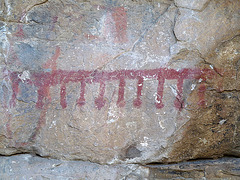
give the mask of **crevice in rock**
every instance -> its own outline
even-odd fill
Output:
[[[172,30],[174,38],[175,38],[176,42],[179,41],[180,41],[177,37],[175,32],[175,28],[178,16],[181,14],[179,14],[179,10],[177,7],[176,15],[175,13],[174,20]]]
[[[224,155],[223,157],[217,158],[199,158],[181,161],[179,162],[154,162],[143,164],[145,163],[128,163],[124,162],[117,164],[111,165],[113,164],[103,164],[95,161],[79,159],[73,159],[69,160],[65,159],[60,159],[49,156],[43,156],[33,150],[34,151],[24,152],[19,152],[9,155],[0,154],[0,158],[3,157],[9,157],[21,155],[30,155],[33,157],[38,157],[44,159],[53,160],[57,160],[65,162],[69,162],[73,161],[78,162],[87,162],[95,164],[101,166],[121,166],[121,165],[125,166],[129,166],[134,165],[138,167],[140,167],[152,169],[173,170],[174,171],[185,172],[185,171],[189,172],[194,171],[205,171],[205,169],[203,165],[208,167],[212,166],[216,166],[220,164],[228,163],[240,163],[240,157],[232,155]],[[132,170],[130,174],[134,173],[139,168],[136,168]],[[61,164],[60,162],[58,166],[62,165]],[[189,166],[192,165],[192,167]],[[192,168],[194,169],[189,169]]]
[[[133,44],[131,47],[118,54],[105,63],[101,66],[95,69],[94,72],[97,71],[99,71],[105,68],[106,66],[106,65],[115,60],[130,52],[134,51],[135,47],[143,40],[150,29],[153,28],[154,25],[156,25],[160,18],[168,11],[170,6],[172,5],[170,4],[163,13],[160,14],[152,23],[140,36]]]
[[[214,65],[206,60],[206,59],[198,49],[193,49],[196,50],[198,52],[199,56],[203,61],[204,64],[209,65],[211,69],[215,71],[217,75],[218,74],[221,78],[222,77],[224,76],[216,69]]]
[[[45,4],[50,0],[44,0],[43,2],[37,3],[28,8],[22,17],[20,21],[23,22],[21,21],[25,18],[29,11],[30,11],[34,8],[38,6],[40,6]]]
[[[138,39],[139,40],[136,40],[131,49],[131,51],[134,51],[135,47],[143,40],[150,29],[153,28],[154,25],[156,25],[160,18],[167,12],[168,12],[168,11],[171,6],[171,4],[170,4],[163,13],[161,13],[153,22],[152,20],[152,24],[146,29],[145,30]]]
[[[0,21],[5,23],[9,23],[22,24],[26,24],[26,25],[30,23],[20,22],[21,21],[8,20],[1,18],[0,17]]]
[[[240,90],[236,89],[232,89],[228,90],[225,89],[220,91],[216,89],[210,89],[206,91],[212,91],[218,93],[224,93],[228,92],[235,93],[239,93],[240,91]]]
[[[222,170],[222,173],[228,175],[238,177],[240,177],[240,175],[235,174]]]
[[[26,16],[27,16],[28,12],[32,10],[34,8],[38,6],[40,6],[45,4],[49,1],[48,0],[44,0],[44,1],[33,5],[27,9],[25,11],[23,15],[19,21],[22,22],[23,22],[23,18],[24,20]]]
[[[227,154],[219,158],[199,158],[186,160],[178,162],[156,162],[148,163],[142,166],[151,167],[157,166],[160,165],[162,166],[167,165],[165,166],[172,165],[180,165],[184,163],[188,163],[201,162],[206,162],[204,161],[210,162],[214,162],[219,160],[228,159],[233,159],[240,160],[240,156],[228,155]]]
[[[21,155],[27,155],[25,154],[33,155],[34,157],[35,153],[25,152],[18,151],[20,152],[16,152],[12,154],[0,154],[0,157],[9,157]]]

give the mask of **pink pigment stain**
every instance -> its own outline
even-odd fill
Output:
[[[106,14],[105,20],[102,26],[103,26],[103,31],[101,35],[99,36],[91,34],[85,34],[84,37],[90,40],[96,40],[105,41],[109,39],[109,37],[112,38],[113,42],[115,43],[119,43],[119,44],[128,42],[127,33],[127,13],[124,7],[114,7],[96,6],[96,8],[99,8],[104,10],[107,11]]]
[[[23,29],[22,30],[23,25],[18,25],[17,30],[17,31],[14,35],[17,37],[22,38],[26,37],[25,36]]]
[[[54,71],[57,70],[57,60],[59,57],[61,52],[60,47],[57,46],[54,54],[43,66],[43,68],[48,69],[50,69]]]
[[[126,43],[128,41],[127,36],[127,14],[125,9],[123,8],[125,7],[116,7],[118,8],[113,8],[112,13],[112,17],[115,23],[115,31],[116,29],[115,41],[113,42],[118,43]]]
[[[50,27],[50,30],[53,31],[55,27],[56,22],[57,24],[58,17],[56,16],[52,18],[52,23]]]
[[[36,108],[42,109],[46,103],[51,101],[51,98],[49,94],[49,90],[51,86],[61,85],[60,92],[60,104],[64,110],[67,106],[67,83],[81,83],[80,96],[76,101],[77,105],[82,106],[86,103],[84,97],[86,88],[86,84],[90,84],[95,83],[99,84],[99,94],[95,101],[96,109],[101,110],[105,106],[106,102],[104,97],[106,85],[107,82],[119,80],[118,99],[116,103],[120,107],[125,107],[125,98],[124,100],[126,80],[136,80],[137,92],[137,96],[133,103],[134,107],[140,108],[142,104],[141,96],[142,98],[142,90],[144,87],[144,78],[150,79],[158,81],[157,93],[155,105],[159,110],[165,106],[162,101],[163,97],[164,85],[165,80],[177,80],[177,95],[175,100],[174,105],[180,111],[184,106],[183,99],[183,84],[184,80],[189,79],[204,79],[213,77],[214,73],[212,70],[206,69],[201,70],[199,69],[183,69],[178,71],[173,69],[159,68],[160,69],[142,70],[120,70],[109,72],[101,71],[103,72],[93,71],[85,71],[81,70],[77,71],[55,70],[51,72],[39,72],[33,73],[31,77],[31,81],[26,82],[33,84],[38,90],[38,100],[36,104]],[[11,74],[12,86],[13,93],[11,103],[15,104],[16,97],[18,93],[18,86],[21,81],[18,77],[19,72],[15,72]],[[204,85],[200,85],[199,92],[198,91],[200,105],[203,103],[205,91]]]
[[[206,87],[205,83],[201,84],[200,85],[198,91],[199,102],[198,103],[199,106],[204,107],[206,106],[205,95]]]

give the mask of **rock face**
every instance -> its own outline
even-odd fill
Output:
[[[240,176],[239,166],[240,160],[235,158],[223,158],[216,160],[202,160],[191,162],[184,162],[176,164],[162,165],[149,165],[145,166],[134,164],[101,165],[95,163],[78,161],[65,161],[43,158],[27,154],[8,157],[0,157],[0,171],[1,179],[5,180],[12,179],[36,179],[40,180],[51,179],[61,180],[72,179],[85,179],[96,180],[100,179],[117,180],[136,180],[143,179],[152,180],[175,179],[186,179],[190,180],[201,179],[212,179],[219,180],[223,179],[228,180],[238,180]]]
[[[240,84],[239,80],[240,52],[240,0],[185,1],[181,0],[135,1],[88,1],[20,0],[0,1],[0,29],[1,33],[0,60],[0,117],[0,154],[9,155],[20,153],[34,153],[41,156],[69,160],[84,160],[103,164],[128,163],[176,162],[198,158],[215,158],[227,155],[240,156],[240,115],[239,98]]]

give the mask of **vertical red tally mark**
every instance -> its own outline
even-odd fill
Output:
[[[115,23],[115,28],[116,30],[115,41],[113,42],[118,43],[126,43],[127,41],[127,14],[124,8],[125,7],[116,7],[118,8],[113,8],[112,12],[112,16]]]
[[[206,106],[205,97],[206,85],[207,84],[203,83],[199,85],[198,91],[198,95],[199,99],[198,104],[199,106],[204,107]]]
[[[206,107],[205,93],[207,89],[206,82],[207,79],[211,79],[214,78],[214,77],[218,71],[210,69],[205,69],[207,68],[200,70],[200,74],[198,78],[196,78],[202,81],[200,85],[199,84],[198,93],[199,100],[198,101],[198,105],[202,107]]]
[[[104,99],[105,87],[105,82],[101,81],[100,80],[99,94],[98,98],[95,99],[95,104],[98,110],[99,110],[103,107],[104,107],[106,100]]]
[[[80,97],[77,101],[77,105],[81,107],[81,106],[85,105],[85,96],[84,98],[85,93],[86,83],[85,81],[81,81],[81,88],[80,93]]]
[[[60,94],[60,103],[63,109],[65,109],[67,107],[66,96],[66,85],[64,81],[61,85]]]
[[[162,101],[163,96],[164,84],[165,80],[164,76],[163,71],[160,70],[158,74],[158,85],[157,89],[156,102],[155,101],[156,108],[160,109],[164,107],[164,105]]]
[[[38,92],[38,100],[36,104],[36,106],[37,108],[42,109],[45,103],[44,104],[45,100],[46,100],[50,101],[51,99],[50,95],[49,94],[49,90],[50,86],[45,84],[41,87],[39,87]]]
[[[142,95],[143,81],[143,77],[139,76],[138,78],[137,89],[137,97],[134,101],[133,103],[136,108],[140,108],[142,103],[141,97]]]
[[[126,85],[125,81],[124,76],[121,76],[119,82],[119,87],[118,96],[117,105],[120,107],[124,107],[125,106],[124,93],[125,83]]]

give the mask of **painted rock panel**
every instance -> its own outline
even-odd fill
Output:
[[[239,155],[238,143],[239,95],[238,69],[240,56],[239,41],[239,4],[237,0],[226,3],[215,1],[201,3],[197,1],[194,5],[205,9],[200,12],[193,8],[188,8],[170,0],[150,1],[96,1],[92,2],[82,1],[17,1],[12,0],[1,4],[1,39],[0,58],[1,77],[0,96],[1,102],[0,153],[7,155],[23,152],[31,152],[44,156],[62,159],[77,159],[101,163],[117,163],[126,162],[130,163],[171,162],[204,157],[218,157],[226,154]],[[218,24],[211,24],[212,20],[218,21],[225,18],[230,23],[228,27],[222,27]],[[202,29],[201,23],[210,25]],[[225,8],[227,13],[217,13]],[[190,23],[199,19],[200,24]],[[211,42],[205,46],[209,38],[213,38]],[[208,13],[214,13],[209,19]],[[189,12],[195,15],[188,16]]]

